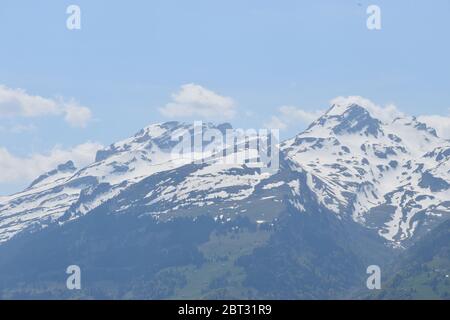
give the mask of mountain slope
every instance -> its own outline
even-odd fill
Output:
[[[342,220],[325,208],[317,205],[315,195],[306,190],[307,173],[293,171],[291,177],[298,181],[298,188],[305,191],[302,195],[303,214],[298,211],[298,204],[289,200],[291,189],[278,190],[278,203],[257,195],[235,202],[234,208],[252,208],[254,212],[237,214],[231,210],[226,212],[218,205],[205,208],[194,206],[163,220],[156,215],[146,214],[151,208],[142,196],[148,191],[148,187],[168,177],[175,183],[197,169],[194,165],[188,165],[175,172],[162,172],[144,180],[93,210],[88,216],[65,223],[62,228],[55,224],[39,232],[23,233],[0,247],[0,297],[5,298],[106,298],[110,299],[227,298],[282,298],[297,299],[338,298],[347,290],[364,285],[363,276],[369,255],[381,263],[388,258],[382,238],[347,219]],[[65,266],[78,264],[83,271],[83,289],[76,293],[65,289]],[[272,189],[263,188],[284,177],[275,176],[256,189],[264,194]],[[124,198],[134,204],[118,211]],[[263,283],[257,279],[266,279]]]
[[[441,299],[450,300],[450,220],[447,220],[422,238],[402,256],[392,269],[392,274],[383,290],[377,297],[380,299]]]

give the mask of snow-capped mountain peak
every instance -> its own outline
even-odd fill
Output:
[[[53,223],[63,224],[86,215],[106,202],[115,202],[114,213],[126,212],[130,209],[159,218],[210,213],[230,219],[241,214],[247,214],[259,220],[276,219],[276,214],[267,201],[274,207],[289,202],[302,214],[312,207],[304,202],[314,200],[316,210],[326,209],[340,219],[353,220],[377,232],[394,245],[401,245],[418,234],[425,232],[434,223],[450,215],[450,142],[438,137],[434,129],[420,123],[417,119],[394,112],[397,116],[388,119],[374,106],[358,97],[335,102],[330,109],[303,132],[280,144],[280,172],[264,172],[245,161],[222,161],[221,156],[231,150],[231,157],[239,158],[246,152],[257,158],[260,154],[259,146],[244,152],[239,148],[248,143],[246,139],[234,140],[238,145],[228,145],[218,136],[232,128],[229,124],[214,125],[210,123],[192,124],[177,122],[168,122],[147,126],[131,137],[113,144],[97,153],[95,162],[78,170],[69,162],[36,179],[29,188],[13,196],[0,198],[0,243],[7,241],[20,232],[34,226],[44,228]],[[174,156],[174,150],[181,151],[181,157]]]
[[[355,220],[367,226],[377,228],[382,236],[391,241],[398,242],[410,238],[419,227],[433,222],[434,218],[424,219],[423,216],[438,217],[445,212],[450,212],[450,188],[446,181],[450,181],[450,163],[446,161],[448,141],[438,137],[435,130],[418,121],[416,118],[403,115],[389,121],[375,118],[373,111],[354,103],[344,103],[334,105],[305,131],[294,138],[283,143],[282,148],[288,156],[306,170],[322,178],[337,195],[346,199],[341,205],[347,205]],[[380,227],[380,216],[386,220]],[[314,192],[320,193],[321,189]]]
[[[382,125],[381,121],[372,117],[368,110],[356,104],[350,104],[348,105],[334,105],[321,117],[310,125],[306,131],[314,134],[318,134],[323,136],[333,134],[339,135],[356,133],[367,136],[372,136],[377,137],[383,134],[381,127]]]

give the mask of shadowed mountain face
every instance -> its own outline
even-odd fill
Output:
[[[240,158],[243,145],[254,155],[261,151],[259,146],[237,139],[237,147],[225,144],[216,137],[232,127],[228,125],[203,124],[200,131],[192,125],[175,122],[151,125],[131,137],[99,151],[94,163],[79,169],[69,162],[39,177],[24,191],[0,200],[0,298],[92,298],[137,299],[200,298],[333,299],[370,295],[366,285],[366,270],[369,265],[380,265],[391,276],[407,265],[399,256],[424,256],[419,252],[433,252],[432,265],[439,264],[439,270],[449,268],[444,251],[448,236],[443,230],[450,220],[450,142],[438,137],[434,130],[412,118],[399,118],[387,123],[375,117],[370,110],[355,104],[334,106],[302,133],[280,144],[279,170],[268,173],[246,162],[220,162],[219,155],[231,150],[231,157]],[[66,267],[77,264],[82,270],[82,290],[71,291],[66,288]],[[184,148],[191,147],[199,137],[204,144],[182,159],[172,157],[181,137],[188,138]],[[387,298],[406,297],[397,288],[408,285],[396,279],[382,295]],[[437,297],[445,298],[446,278],[436,278]],[[412,276],[430,263],[426,261],[406,275]],[[440,241],[425,240],[436,235]]]
[[[426,235],[415,244],[407,251],[402,256],[390,269],[388,280],[381,293],[375,297],[381,299],[450,299],[450,220],[447,220]]]

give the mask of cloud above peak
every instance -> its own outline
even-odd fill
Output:
[[[0,172],[0,184],[4,183],[8,184],[15,183],[20,183],[25,184],[30,182],[38,176],[55,168],[60,164],[67,162],[69,160],[73,160],[77,166],[84,166],[94,161],[96,152],[104,147],[101,144],[93,142],[88,142],[69,148],[63,148],[57,145],[48,152],[42,153],[34,153],[27,156],[17,156],[9,152],[9,150],[0,146],[0,168],[3,168]]]
[[[13,118],[17,117],[26,118],[33,118],[47,116],[63,116],[65,121],[74,127],[85,127],[92,118],[92,113],[90,109],[77,103],[76,101],[72,100],[68,102],[63,100],[62,98],[56,99],[47,98],[36,95],[32,95],[21,89],[15,89],[0,85],[0,118]]]
[[[64,118],[67,123],[74,127],[78,127],[83,128],[87,126],[92,117],[92,113],[90,109],[86,107],[78,105],[75,101],[71,101],[64,106],[64,110],[65,116]]]
[[[230,119],[234,117],[236,113],[236,103],[232,98],[223,96],[216,93],[199,85],[191,83],[181,86],[180,90],[172,95],[172,101],[161,108],[159,110],[161,114],[169,118],[192,118],[196,117],[204,120]]]
[[[366,98],[359,96],[340,96],[330,100],[330,104],[334,109],[328,110],[329,114],[344,112],[346,108],[352,105],[358,105],[364,108],[374,117],[386,123],[390,123],[397,118],[403,118],[407,117],[412,118],[398,109],[397,106],[391,103],[384,106],[379,105]],[[295,125],[298,129],[299,124],[304,125],[308,125],[322,116],[326,111],[319,110],[315,111],[309,111],[293,106],[283,106],[278,108],[278,112],[271,117],[263,126],[272,129],[286,130]],[[450,108],[449,111],[449,116],[437,115],[420,115],[416,117],[418,121],[425,123],[428,126],[436,129],[438,136],[445,139],[450,139]]]
[[[422,115],[417,117],[418,121],[425,123],[426,125],[435,129],[436,129],[438,136],[445,139],[450,139],[450,116],[432,115]]]
[[[334,105],[344,107],[354,104],[356,104],[367,109],[372,116],[384,122],[392,122],[396,118],[402,117],[407,117],[407,115],[399,110],[394,104],[388,104],[385,106],[378,105],[367,99],[360,96],[351,96],[347,97],[339,97],[335,98],[330,101],[331,105]],[[438,136],[445,139],[450,139],[450,116],[434,115],[420,115],[416,117],[418,121],[425,123],[428,126],[436,129]]]
[[[333,99],[329,102],[332,105],[344,107],[356,104],[368,110],[371,115],[376,118],[382,121],[386,122],[390,122],[394,119],[399,117],[403,117],[406,115],[400,111],[394,104],[389,104],[385,106],[381,106],[376,104],[370,100],[366,98],[359,96],[351,96],[345,97],[341,96]]]
[[[370,100],[360,96],[347,96],[349,97],[340,96],[330,100],[330,105],[335,107],[330,112],[339,112],[339,110],[355,104],[365,108],[374,117],[385,122],[389,122],[398,117],[404,117],[403,113],[399,111],[395,105],[391,104],[384,106],[380,106],[374,103]],[[322,116],[326,111],[322,110],[310,111],[300,108],[292,106],[283,106],[278,109],[278,113],[272,117],[265,125],[267,128],[274,128],[282,130],[288,129],[291,125],[298,125],[298,123],[305,125],[308,125]]]
[[[293,106],[282,106],[278,108],[278,114],[271,117],[271,118],[264,126],[270,129],[274,129],[285,130],[292,125],[295,125],[299,123],[306,125],[311,123],[320,117],[324,113],[322,110],[314,111],[309,111]]]

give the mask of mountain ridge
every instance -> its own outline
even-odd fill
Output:
[[[338,214],[345,212],[356,221],[369,228],[377,227],[379,234],[395,245],[401,246],[411,238],[419,224],[427,225],[450,210],[445,198],[450,199],[450,168],[447,160],[450,156],[450,142],[438,137],[435,130],[411,117],[395,118],[390,124],[375,118],[368,109],[351,101],[346,103],[335,104],[304,131],[293,138],[280,143],[281,157],[288,159],[310,174],[308,186],[318,197],[317,202]],[[25,223],[21,226],[16,222],[21,219],[27,221],[27,216],[38,216],[32,223],[41,221],[37,213],[41,212],[43,220],[55,221],[69,210],[74,212],[74,206],[78,203],[76,217],[83,216],[100,204],[120,194],[123,190],[147,177],[160,172],[176,169],[193,163],[193,158],[173,160],[171,151],[178,143],[172,137],[186,134],[195,141],[194,125],[173,121],[147,126],[130,138],[117,142],[97,152],[96,160],[86,167],[75,170],[73,163],[69,162],[38,178],[25,191],[3,199],[0,205],[0,242],[5,241],[31,223]],[[168,198],[164,194],[179,198],[190,195],[201,186],[213,197],[227,199],[228,191],[239,185],[241,196],[236,192],[235,200],[244,199],[254,191],[254,187],[274,175],[257,173],[244,164],[221,166],[213,160],[212,164],[192,176],[178,188],[171,186],[157,197],[161,202]],[[232,128],[229,124],[214,125],[210,123],[202,123],[202,130],[215,129],[223,133]],[[380,210],[390,212],[382,225],[374,226],[383,214],[376,215]],[[225,148],[217,141],[210,141],[204,149],[211,145],[215,148]],[[281,187],[284,183],[295,184],[295,181],[278,181]],[[223,186],[216,186],[215,179],[221,179]],[[241,174],[234,175],[228,173],[240,169]],[[211,201],[204,201],[203,205],[213,204]],[[409,210],[398,211],[400,206]],[[422,220],[416,217],[429,215]],[[98,197],[88,197],[96,192]],[[302,201],[293,199],[297,204]]]

